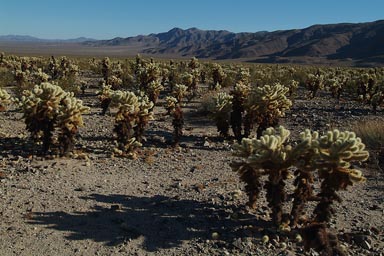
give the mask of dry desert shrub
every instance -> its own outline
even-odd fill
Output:
[[[355,123],[353,126],[352,130],[355,131],[358,136],[362,139],[369,149],[375,150],[379,150],[383,149],[384,145],[384,120],[371,120],[360,122]]]

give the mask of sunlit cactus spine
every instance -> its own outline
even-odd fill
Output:
[[[233,97],[230,95],[224,92],[219,92],[212,98],[211,103],[208,107],[208,111],[211,113],[212,117],[216,123],[217,129],[221,136],[225,138],[229,137],[230,117],[230,115],[232,107],[232,101]]]
[[[77,134],[79,128],[84,126],[82,114],[89,113],[90,108],[83,105],[82,101],[74,97],[72,93],[68,93],[65,97],[60,103],[59,112],[57,118],[57,125],[60,129],[59,138],[60,145],[59,146],[61,155],[67,155],[73,151],[75,139],[75,135]]]
[[[6,110],[8,105],[11,104],[12,100],[11,97],[6,90],[0,88],[0,111],[4,111]]]

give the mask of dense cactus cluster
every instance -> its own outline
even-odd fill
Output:
[[[203,93],[207,100],[206,109],[216,124],[218,133],[231,145],[230,127],[237,142],[233,147],[236,158],[231,164],[231,169],[239,174],[240,180],[244,182],[250,208],[258,208],[259,197],[265,192],[273,223],[279,234],[293,230],[293,235],[302,234],[305,249],[313,248],[325,255],[343,255],[336,238],[329,230],[329,224],[334,214],[333,204],[341,200],[337,192],[365,180],[361,171],[352,167],[352,163],[368,160],[368,154],[363,143],[353,132],[334,130],[322,135],[318,132],[306,130],[292,140],[290,131],[278,124],[292,106],[292,101],[303,89],[309,91],[311,99],[317,96],[336,98],[335,102],[342,104],[342,98],[347,97],[369,106],[376,112],[384,109],[384,68],[361,69],[317,67],[300,67],[280,65],[260,65],[199,62],[197,58],[168,62],[147,60],[138,55],[135,59],[115,60],[108,58],[87,60],[85,64],[78,59],[60,58],[28,58],[2,54],[0,56],[0,73],[10,76],[12,81],[2,80],[4,76],[0,76],[0,85],[9,86],[18,99],[26,126],[34,142],[41,147],[42,154],[59,154],[65,157],[74,151],[75,139],[80,127],[84,126],[82,115],[90,111],[74,94],[80,89],[84,90],[89,85],[102,90],[96,93],[102,108],[101,114],[105,115],[109,109],[114,118],[115,147],[112,155],[137,158],[143,145],[151,144],[151,140],[146,141],[145,132],[149,123],[159,111],[154,109],[156,103],[164,105],[173,127],[173,146],[179,145],[182,138],[185,119],[183,109],[194,105],[189,101]],[[4,111],[12,100],[6,90],[0,88],[0,111]],[[82,81],[78,79],[82,62],[92,74],[92,79]],[[307,205],[314,205],[312,213]],[[90,93],[82,96],[94,96]],[[109,117],[98,117],[105,120]]]
[[[316,197],[319,201],[313,212],[313,218],[302,224],[300,231],[304,236],[306,247],[313,247],[317,250],[332,255],[339,252],[337,241],[329,242],[332,236],[326,228],[335,210],[331,209],[332,202],[342,200],[335,192],[341,189],[345,189],[354,183],[364,181],[361,171],[351,168],[351,162],[368,160],[368,152],[364,150],[364,145],[361,141],[353,132],[333,130],[320,137],[317,132],[311,132],[307,130],[300,135],[301,140],[296,144],[289,144],[289,138],[290,132],[283,127],[278,129],[268,128],[259,139],[255,138],[250,139],[244,138],[241,143],[235,146],[235,155],[242,158],[233,162],[231,166],[234,171],[238,172],[241,180],[246,183],[246,190],[249,197],[249,203],[252,208],[256,208],[256,202],[261,190],[265,188],[267,195],[267,200],[272,211],[272,219],[276,226],[285,229],[289,224],[294,227],[298,225],[300,217],[304,216],[304,208],[306,203]],[[288,203],[287,198],[288,192],[285,186],[286,180],[292,175],[296,176],[294,184],[296,188],[293,194],[294,199],[291,213],[283,212],[283,205]],[[320,191],[315,197],[313,192],[314,174],[320,182]],[[269,177],[262,187],[261,177],[265,175]],[[292,168],[298,170],[291,173]],[[313,243],[320,240],[319,244]]]

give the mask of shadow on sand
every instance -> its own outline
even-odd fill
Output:
[[[266,226],[268,223],[255,220],[254,216],[247,213],[240,213],[236,221],[229,217],[233,210],[230,206],[219,206],[209,203],[192,200],[179,200],[165,196],[141,197],[118,195],[108,195],[92,194],[82,200],[94,200],[98,204],[109,204],[105,206],[96,205],[91,211],[70,213],[60,212],[49,212],[35,213],[29,223],[44,225],[51,229],[70,232],[66,239],[73,240],[81,240],[90,239],[97,242],[101,242],[109,246],[117,245],[125,241],[137,239],[141,237],[144,241],[142,247],[151,253],[161,248],[179,247],[183,242],[195,239],[203,241],[211,238],[212,232],[219,232],[220,240],[231,241],[239,237],[252,236],[259,236],[240,227],[251,224],[260,227]]]

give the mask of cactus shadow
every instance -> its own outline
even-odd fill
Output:
[[[26,157],[32,155],[39,155],[39,153],[35,145],[28,140],[29,139],[24,139],[16,137],[7,137],[5,138],[0,138],[0,156],[4,157],[13,156],[19,156]]]
[[[34,213],[28,224],[43,225],[49,229],[53,229],[69,233],[66,237],[69,240],[91,240],[102,243],[107,246],[114,246],[128,241],[137,240],[145,251],[152,252],[161,249],[180,247],[183,243],[193,240],[200,242],[210,239],[213,232],[219,233],[221,242],[226,241],[230,242],[236,239],[244,237],[255,237],[262,234],[254,234],[248,230],[239,228],[248,225],[267,226],[266,222],[256,220],[254,216],[247,213],[239,214],[239,218],[235,220],[228,217],[233,210],[228,206],[219,206],[209,203],[190,200],[179,200],[165,196],[157,195],[150,197],[142,197],[118,195],[110,195],[92,194],[81,199],[89,201],[95,201],[96,206],[91,211],[70,213],[62,212],[46,212]]]

